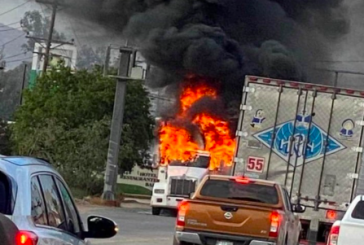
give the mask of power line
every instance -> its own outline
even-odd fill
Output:
[[[14,60],[10,61],[6,61],[6,64],[11,63],[22,61],[26,61],[34,57],[32,56],[29,57],[21,59]]]
[[[17,57],[21,55],[25,55],[27,52],[21,52],[23,53],[19,53],[11,56],[5,57],[2,59],[9,59],[15,57]]]
[[[20,31],[23,29],[20,27],[18,28],[11,28],[3,30],[0,30],[0,32],[14,31]]]
[[[0,13],[0,16],[2,16],[15,10],[21,7],[30,2],[32,1],[30,0],[26,1],[26,2],[19,5],[13,8],[2,13]]]
[[[11,26],[16,24],[20,24],[20,22],[18,21],[16,22],[11,23],[7,24],[4,24],[0,25],[0,28],[5,27]]]
[[[341,73],[344,74],[360,75],[364,75],[364,72],[351,71],[345,70],[337,70],[329,69],[317,68],[313,68],[313,70],[315,70],[327,72],[333,72],[337,74]]]
[[[355,59],[351,60],[313,60],[310,62],[319,63],[364,63],[364,60],[362,59],[353,60]]]
[[[14,41],[18,39],[23,36],[25,36],[25,34],[22,34],[9,41],[1,45],[0,46],[1,47],[3,47],[7,45],[8,44],[9,44]]]

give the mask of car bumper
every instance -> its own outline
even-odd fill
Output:
[[[236,242],[240,242],[244,244],[255,245],[276,245],[276,242],[268,241],[261,240],[252,238],[237,236],[218,234],[206,233],[194,232],[176,231],[175,237],[178,242],[183,242],[201,245],[204,245],[209,244],[208,239],[223,240],[231,241]]]
[[[179,203],[183,200],[184,200],[184,197],[175,197],[163,195],[153,195],[151,199],[151,201],[150,205],[153,207],[165,208],[172,209],[177,209]]]

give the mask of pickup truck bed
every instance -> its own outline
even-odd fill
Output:
[[[207,245],[281,245],[289,244],[294,245],[298,245],[299,234],[301,226],[298,218],[292,212],[288,197],[286,191],[280,186],[272,182],[259,180],[250,180],[243,178],[228,176],[206,176],[198,188],[194,196],[189,200],[183,201],[180,205],[177,220],[175,244],[180,245],[196,244]]]

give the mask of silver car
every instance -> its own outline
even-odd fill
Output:
[[[70,192],[62,176],[48,163],[40,159],[25,157],[0,157],[0,212],[12,220],[19,229],[17,243],[27,245],[80,245],[89,244],[87,238],[109,238],[116,235],[118,228],[115,222],[106,218],[97,216],[90,216],[87,220],[88,231],[85,231],[78,211]]]

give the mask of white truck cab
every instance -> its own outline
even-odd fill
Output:
[[[210,155],[208,152],[198,151],[196,156],[193,160],[184,162],[178,161],[173,161],[167,166],[159,166],[158,176],[159,182],[154,184],[151,202],[152,211],[153,215],[159,215],[163,209],[171,209],[173,210],[177,209],[179,203],[185,198],[189,198],[192,193],[194,193],[197,186],[200,182],[209,172]]]

